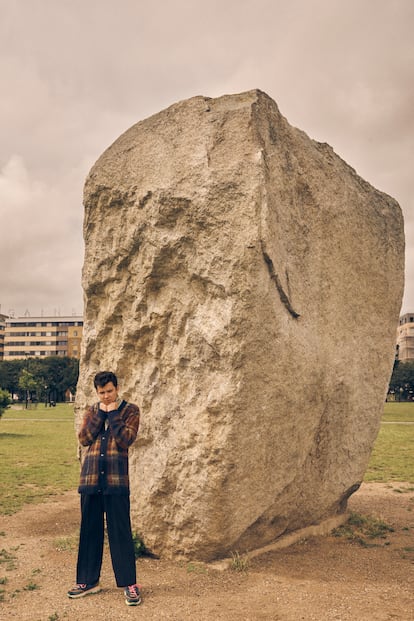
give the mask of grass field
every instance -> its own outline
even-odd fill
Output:
[[[0,421],[0,514],[14,513],[26,503],[39,502],[50,496],[76,487],[79,475],[79,463],[77,459],[77,444],[74,431],[73,405],[59,404],[53,408],[46,408],[42,405],[30,410],[7,409]]]
[[[74,431],[73,405],[59,404],[54,408],[47,408],[39,404],[37,408],[29,410],[8,409],[0,420],[0,514],[12,514],[27,503],[40,502],[48,497],[77,487],[79,474],[79,464],[77,458],[77,444]],[[414,483],[414,424],[405,424],[414,422],[414,403],[386,403],[382,425],[371,458],[365,478],[368,481],[405,481]]]
[[[386,403],[381,426],[370,460],[368,469],[365,475],[365,480],[381,482],[394,481],[406,481],[414,484],[414,403]]]
[[[404,422],[414,422],[414,402],[406,403],[392,402],[388,402],[390,403],[385,403],[384,412],[382,419],[382,421],[389,422],[387,421]]]

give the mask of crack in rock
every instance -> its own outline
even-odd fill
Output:
[[[273,261],[265,251],[266,250],[262,249],[263,256],[268,269],[271,280],[274,282],[280,298],[282,302],[292,317],[296,319],[300,317],[300,314],[296,312],[293,308],[289,299],[283,288],[279,278],[274,268]]]

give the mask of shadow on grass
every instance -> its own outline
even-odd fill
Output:
[[[6,439],[15,438],[24,438],[33,437],[33,434],[26,434],[8,433],[0,432],[0,440],[3,438],[8,438]]]

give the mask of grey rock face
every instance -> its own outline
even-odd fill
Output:
[[[124,394],[142,408],[142,429],[130,457],[134,530],[141,532],[147,545],[162,556],[188,556],[207,560],[264,545],[286,532],[311,524],[345,510],[347,498],[361,482],[377,432],[394,356],[395,335],[403,289],[404,238],[399,204],[364,181],[326,144],[316,143],[301,131],[290,126],[271,99],[259,90],[210,100],[200,96],[176,104],[127,130],[100,158],[86,179],[84,232],[86,248],[83,276],[85,299],[85,328],[77,402],[78,418],[86,403],[94,400],[91,384],[96,370],[109,369],[118,373]]]

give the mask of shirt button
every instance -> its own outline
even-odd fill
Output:
[[[102,457],[105,455],[102,453],[99,455]]]
[[[101,471],[101,474],[104,474],[104,471]]]

